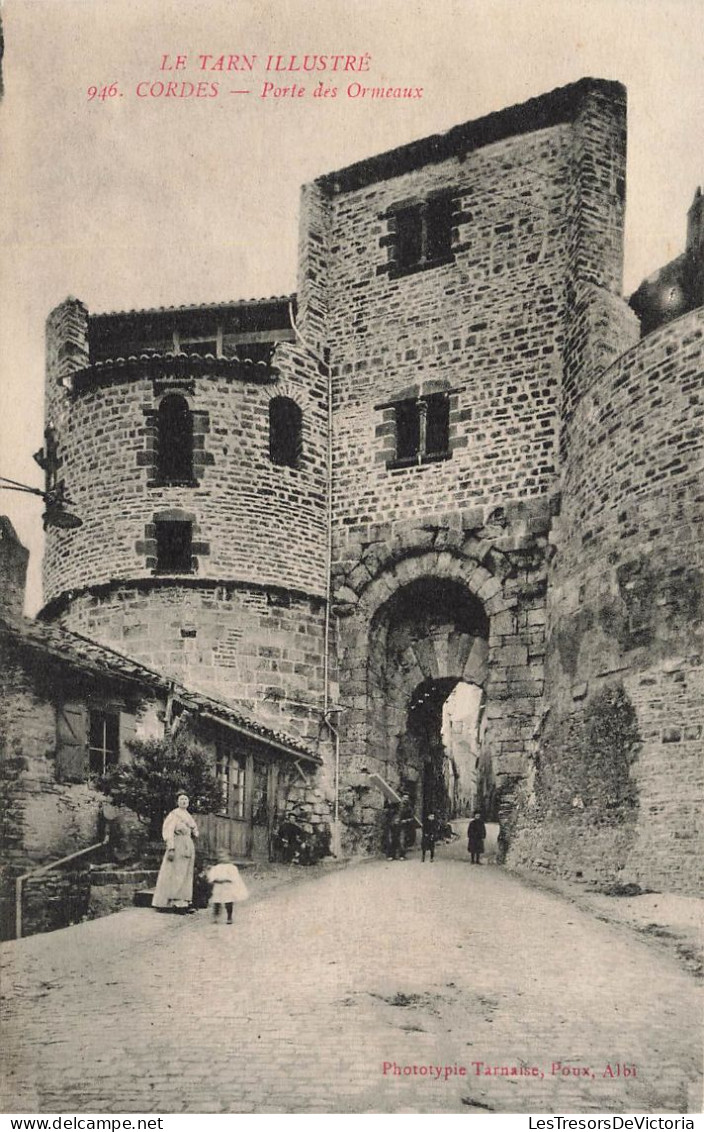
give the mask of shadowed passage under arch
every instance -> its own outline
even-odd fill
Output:
[[[418,810],[440,808],[450,818],[453,794],[442,737],[443,705],[460,682],[483,688],[487,672],[489,619],[482,603],[460,580],[425,576],[399,588],[377,612],[371,623],[367,683],[369,753],[389,782],[409,792]]]

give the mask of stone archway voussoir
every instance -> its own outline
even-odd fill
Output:
[[[503,593],[499,592],[493,596],[485,600],[484,605],[486,613],[491,617],[499,613],[503,613],[515,608],[518,604],[517,599],[509,599]]]
[[[450,648],[450,633],[444,633],[433,638],[433,642],[436,659],[439,679],[454,675],[450,670],[449,664]]]
[[[444,550],[439,552],[434,556],[437,560],[435,569],[440,576],[454,578],[463,579],[464,575],[463,562],[456,555]]]
[[[482,583],[476,592],[476,594],[482,601],[486,601],[501,593],[501,582],[491,574],[488,579]]]
[[[474,594],[478,597],[480,589],[487,581],[492,580],[492,576],[488,570],[481,566],[476,566],[467,579],[466,583]]]
[[[415,641],[414,650],[418,665],[423,672],[426,679],[436,679],[438,676],[438,664],[433,641],[430,639]]]
[[[471,654],[465,666],[462,678],[465,682],[482,686],[485,684],[488,673],[488,666],[487,662],[484,658],[476,657]]]

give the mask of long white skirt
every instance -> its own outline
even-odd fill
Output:
[[[183,835],[174,838],[175,846],[173,860],[168,860],[168,849],[162,861],[151,906],[157,908],[176,907],[186,907],[192,903],[195,853],[192,837]]]

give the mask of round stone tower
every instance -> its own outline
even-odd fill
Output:
[[[546,680],[548,707],[541,736],[531,819],[516,838],[512,862],[549,867],[597,883],[694,893],[701,892],[703,851],[700,812],[704,778],[701,760],[704,690],[704,547],[701,540],[703,463],[701,422],[704,364],[704,307],[654,329],[593,378],[576,408],[569,428],[560,515],[553,528],[554,553],[549,572]]]
[[[208,693],[239,702],[270,724],[285,715],[287,728],[317,728],[317,718],[295,707],[296,702],[321,704],[323,700],[324,600],[326,590],[327,410],[324,372],[309,349],[295,345],[286,297],[219,305],[92,315],[80,301],[68,299],[51,313],[47,326],[46,442],[43,457],[48,486],[63,485],[84,525],[76,531],[48,530],[44,565],[45,605],[43,614]]]

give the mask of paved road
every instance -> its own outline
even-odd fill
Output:
[[[697,1100],[696,1078],[701,1066],[701,989],[672,959],[625,929],[597,921],[557,896],[533,889],[494,866],[475,867],[453,855],[454,847],[434,862],[372,862],[308,880],[237,907],[234,927],[213,924],[206,912],[180,919],[138,909],[3,948],[7,962],[4,1049],[10,1048],[4,1111],[17,1112],[596,1112],[686,1112]],[[484,1074],[486,1067],[516,1067],[514,1075]]]

